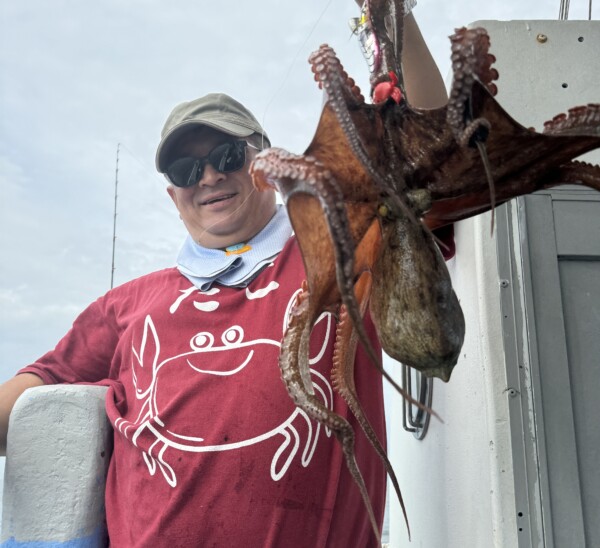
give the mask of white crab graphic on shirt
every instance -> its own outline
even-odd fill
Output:
[[[165,453],[169,448],[189,452],[228,451],[259,443],[278,436],[282,438],[281,443],[271,459],[270,476],[275,482],[284,476],[295,457],[301,452],[299,456],[302,466],[307,467],[310,463],[317,445],[321,428],[320,424],[310,419],[304,411],[296,407],[289,416],[278,418],[280,422],[267,431],[254,433],[250,438],[226,441],[206,440],[199,436],[183,435],[161,420],[158,401],[160,370],[169,365],[184,366],[186,370],[201,374],[220,376],[224,379],[237,375],[253,365],[254,347],[258,345],[270,345],[278,356],[281,343],[272,339],[244,340],[243,328],[234,324],[224,331],[217,342],[214,334],[208,331],[197,333],[190,340],[191,351],[159,361],[160,339],[150,315],[145,320],[143,335],[139,350],[132,348],[137,363],[133,370],[133,382],[137,398],[143,402],[140,413],[134,422],[120,418],[115,421],[115,428],[139,448],[152,476],[159,469],[169,485],[176,488],[177,478],[175,470],[167,461]],[[311,367],[311,376],[314,390],[329,409],[333,409],[333,391],[328,379]],[[333,321],[331,314],[326,313],[321,316],[317,323],[326,322],[326,331],[321,348],[309,361],[311,366],[319,362],[322,358],[332,333]],[[210,370],[210,353],[224,351],[232,355],[231,370]],[[220,290],[216,288],[203,292],[193,286],[181,294],[169,309],[173,315],[183,301],[193,295],[210,296],[217,294]],[[264,298],[279,287],[276,282],[272,282],[266,287],[252,292],[246,288],[246,296],[249,300]],[[218,300],[193,300],[194,307],[202,312],[211,312],[219,308]],[[148,447],[142,449],[137,442],[141,433],[150,434],[155,441]],[[150,383],[141,388],[141,383],[136,374],[136,368],[151,373]],[[290,298],[284,318],[283,331],[287,325],[289,312],[300,290]],[[303,441],[295,424],[297,420],[306,422],[305,437]],[[325,434],[329,437],[331,432],[325,428]]]

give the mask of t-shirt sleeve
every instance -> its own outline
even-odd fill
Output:
[[[118,333],[113,314],[109,314],[106,295],[94,302],[78,316],[69,332],[61,339],[55,349],[45,354],[35,362],[22,369],[18,373],[32,373],[37,375],[47,384],[70,383],[95,383],[109,378],[111,364],[118,342]]]

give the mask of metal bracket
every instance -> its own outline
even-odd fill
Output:
[[[427,377],[420,372],[402,364],[402,384],[405,392],[431,410],[433,389],[433,379]],[[425,437],[429,425],[431,414],[404,399],[402,416],[403,422],[403,427],[407,432],[412,432],[416,439],[421,440]]]

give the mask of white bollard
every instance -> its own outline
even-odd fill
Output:
[[[28,389],[16,402],[10,417],[4,483],[1,540],[1,548],[66,544],[70,548],[94,548],[107,546],[104,503],[105,480],[112,447],[112,430],[105,413],[106,387],[74,385],[55,385]]]

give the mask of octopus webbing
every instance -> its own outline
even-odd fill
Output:
[[[273,147],[258,154],[251,169],[257,189],[276,187],[284,199],[303,256],[307,281],[293,308],[289,325],[284,335],[279,362],[284,382],[294,402],[312,417],[332,429],[342,446],[348,467],[358,485],[378,540],[379,532],[363,479],[354,458],[354,432],[346,420],[323,406],[314,393],[309,375],[308,346],[312,326],[323,311],[334,311],[339,319],[332,372],[334,387],[342,395],[386,467],[408,521],[394,472],[357,399],[353,381],[354,352],[358,340],[381,370],[381,363],[366,335],[362,319],[368,309],[385,352],[400,362],[448,382],[463,344],[465,322],[434,230],[490,210],[517,196],[567,183],[587,186],[600,191],[600,167],[572,160],[582,154],[600,147],[600,104],[581,105],[551,119],[540,133],[520,125],[495,101],[497,72],[492,66],[495,59],[488,51],[490,42],[485,28],[460,28],[451,37],[453,80],[447,105],[430,111],[412,107],[406,98],[401,69],[403,6],[402,0],[371,0],[367,2],[368,23],[376,41],[376,57],[371,79],[373,102],[368,104],[329,46],[323,44],[309,59],[315,78],[327,97],[313,140],[301,156]]]

